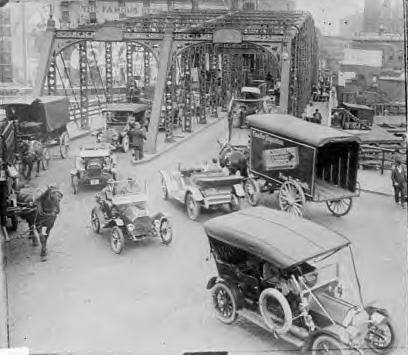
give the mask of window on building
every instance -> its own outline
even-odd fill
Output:
[[[393,54],[392,56],[391,54],[389,57],[389,60],[393,60],[394,58]]]

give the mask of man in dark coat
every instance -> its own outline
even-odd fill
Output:
[[[146,140],[147,139],[145,129],[141,126],[139,122],[135,122],[134,127],[129,131],[130,139],[130,143],[133,148],[133,159],[134,161],[143,159],[144,155],[143,152],[144,144],[144,140]]]
[[[322,116],[317,108],[315,112],[313,115],[313,116],[315,123],[317,123],[321,124],[322,120]]]
[[[392,169],[391,178],[393,184],[395,200],[396,204],[400,202],[402,207],[405,208],[405,203],[407,195],[407,173],[406,169],[402,164],[400,157],[395,157],[395,165]]]

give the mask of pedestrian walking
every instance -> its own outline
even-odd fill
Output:
[[[405,208],[405,203],[407,199],[407,173],[406,169],[402,164],[400,157],[395,157],[395,164],[392,169],[391,178],[394,190],[394,195],[396,204],[401,203],[402,208]]]

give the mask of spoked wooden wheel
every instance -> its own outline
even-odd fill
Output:
[[[248,203],[252,206],[256,206],[259,202],[260,196],[260,188],[258,182],[254,179],[252,178],[248,178],[245,182],[244,188],[246,195]]]
[[[111,234],[111,248],[115,254],[120,254],[122,251],[125,243],[124,236],[122,231],[118,226],[114,226],[112,229]]]
[[[60,154],[62,159],[64,159],[68,157],[69,151],[70,139],[68,133],[69,132],[63,132],[60,138]]]
[[[122,149],[124,153],[125,153],[129,151],[130,145],[129,137],[127,134],[123,136],[122,141]]]
[[[319,335],[313,340],[311,348],[311,355],[346,355],[348,352],[345,345],[341,344],[338,340],[331,336],[327,335]]]
[[[217,318],[222,322],[226,324],[232,324],[236,320],[237,316],[237,307],[236,300],[232,291],[225,282],[220,282],[215,285],[212,291],[212,297],[213,305],[215,309]]]
[[[348,214],[352,207],[352,198],[344,198],[346,199],[335,200],[326,202],[328,208],[333,215],[337,217],[340,217],[345,215]]]
[[[100,221],[96,212],[95,208],[94,208],[91,213],[91,222],[92,230],[96,233],[100,233],[100,229],[101,225],[100,226]]]
[[[173,238],[173,230],[170,222],[167,218],[163,218],[161,222],[160,223],[160,236],[162,240],[162,243],[166,245],[170,244]]]
[[[305,207],[306,201],[305,195],[301,186],[297,182],[293,181],[287,181],[282,184],[279,193],[279,201],[280,209],[284,211],[298,216],[302,216]]]

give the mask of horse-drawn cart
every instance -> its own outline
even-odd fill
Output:
[[[329,210],[336,216],[346,215],[352,207],[352,198],[359,195],[357,177],[360,143],[358,137],[335,129],[307,122],[289,115],[270,114],[248,116],[250,129],[250,142],[248,170],[249,176],[246,182],[245,187],[249,202],[253,205],[257,205],[261,183],[265,189],[274,190],[279,189],[279,205],[282,210],[298,215],[302,215],[305,207],[306,200],[317,202],[325,202]]]
[[[68,154],[70,141],[67,129],[67,124],[70,120],[69,113],[69,104],[68,99],[64,96],[43,96],[38,98],[32,97],[15,97],[5,98],[1,106],[6,110],[7,121],[17,121],[17,130],[18,138],[25,140],[34,140],[40,142],[45,148],[50,145],[55,144],[59,145],[61,158],[66,158]],[[43,150],[43,165],[48,164],[50,159],[50,155],[48,149]]]

